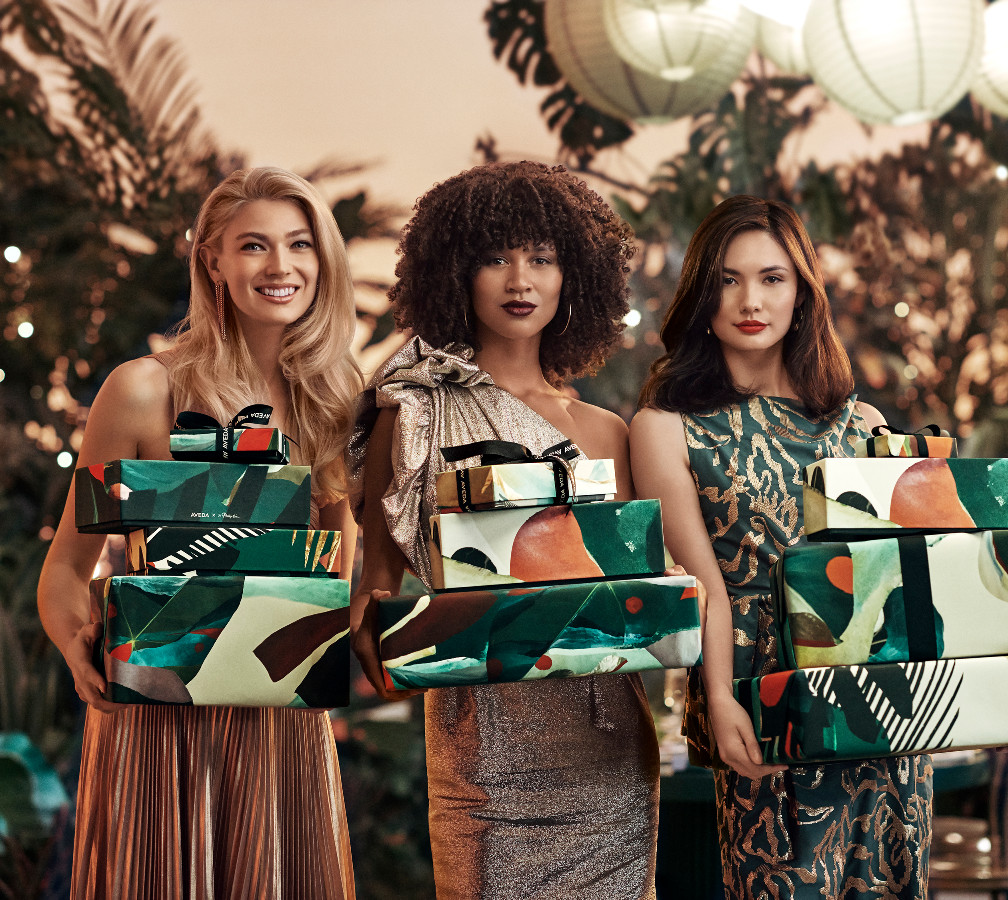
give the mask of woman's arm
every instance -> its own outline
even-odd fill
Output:
[[[101,634],[101,623],[91,623],[89,603],[89,584],[105,542],[103,534],[81,534],[76,530],[74,486],[72,482],[60,521],[43,566],[38,587],[38,608],[43,627],[70,667],[78,695],[86,702],[107,712],[116,708],[99,696],[106,688],[105,679],[92,663],[92,647]],[[122,365],[112,372],[100,390],[90,410],[77,463],[81,467],[124,458],[167,457],[170,408],[166,370],[153,359],[140,359]]]
[[[674,560],[707,586],[707,616],[703,644],[703,676],[711,722],[718,751],[723,762],[748,778],[759,778],[783,767],[764,765],[751,720],[732,694],[734,643],[731,604],[718,563],[711,546],[690,467],[682,420],[680,414],[644,409],[637,413],[630,426],[630,456],[634,482],[641,497],[661,499],[664,541]]]
[[[351,644],[365,674],[380,696],[388,700],[404,699],[422,691],[390,691],[386,687],[378,646],[377,613],[377,599],[399,592],[407,562],[405,555],[390,535],[381,501],[393,478],[391,451],[397,410],[388,408],[380,411],[367,444],[364,472],[364,499],[361,525],[363,532],[363,556],[360,582],[351,599]]]

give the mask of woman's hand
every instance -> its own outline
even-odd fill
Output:
[[[82,700],[103,713],[115,712],[117,705],[105,700],[102,695],[107,689],[107,683],[100,671],[96,669],[93,663],[94,645],[102,639],[102,623],[90,623],[83,626],[76,632],[66,650],[64,657],[74,679],[75,690]]]
[[[708,697],[708,710],[718,753],[722,761],[743,776],[755,780],[786,769],[784,765],[768,765],[764,763],[752,722],[744,709],[733,697],[727,695],[717,700]]]
[[[351,626],[351,646],[361,665],[363,672],[381,698],[388,701],[398,701],[423,693],[423,689],[398,690],[389,688],[386,683],[385,671],[381,663],[379,648],[377,615],[378,601],[391,596],[391,592],[377,589],[371,591],[369,596],[364,602],[363,613],[357,626]]]

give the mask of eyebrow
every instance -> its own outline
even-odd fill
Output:
[[[262,233],[252,232],[245,232],[236,236],[236,240],[248,239],[251,238],[266,242],[270,239]],[[288,239],[303,235],[311,235],[311,230],[307,228],[300,228],[288,232],[283,236]]]
[[[786,266],[780,265],[770,265],[772,266],[767,266],[759,270],[759,274],[780,271],[787,272],[788,270]],[[741,274],[739,271],[723,265],[723,271],[734,275]]]

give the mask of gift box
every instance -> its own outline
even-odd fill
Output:
[[[493,464],[442,472],[436,479],[437,505],[441,512],[462,510],[473,511],[515,507],[537,507],[563,503],[583,503],[613,499],[617,495],[614,462],[608,459],[596,460],[577,459],[571,462],[555,458],[550,460]]]
[[[340,531],[304,529],[268,529],[240,526],[224,526],[212,529],[169,525],[131,531],[126,538],[127,574],[178,575],[237,573],[283,574],[302,576],[316,575],[338,577],[340,568]]]
[[[190,576],[108,576],[91,582],[92,621],[103,621],[104,631],[96,662],[108,681],[107,700],[124,703],[331,708],[348,704],[348,670],[349,583],[337,579],[242,575]]]
[[[988,657],[789,670],[733,682],[735,695],[752,720],[765,763],[825,762],[947,750],[1008,745],[1008,710],[1002,700],[1008,687],[1008,656]]]
[[[687,576],[662,576],[645,579],[581,582],[533,587],[506,587],[383,599],[377,603],[381,654],[389,688],[428,688],[566,677],[694,665],[700,660],[701,637],[695,578]]]
[[[137,528],[170,523],[195,525],[223,523],[268,526],[307,527],[310,513],[310,468],[305,466],[280,466],[198,462],[124,459],[77,469],[74,484],[77,528],[82,532],[124,532]]]
[[[1008,528],[1008,459],[930,458],[922,459],[888,458],[876,459],[828,458],[804,468],[803,511],[805,532],[810,540],[862,539],[895,536],[894,531],[900,529],[905,533],[941,532]]]
[[[913,433],[905,433],[894,431],[885,426],[877,426],[873,428],[871,437],[859,440],[854,444],[855,458],[887,457],[902,458],[921,457],[953,458],[958,456],[956,439],[935,425],[930,425],[920,431]]]
[[[273,408],[263,404],[254,404],[244,408],[227,425],[222,425],[210,416],[192,411],[182,411],[177,417],[174,429],[170,432],[170,454],[176,460],[280,464],[286,464],[290,457],[289,440],[277,429],[267,427]]]
[[[430,554],[433,586],[437,589],[451,589],[519,583],[538,583],[661,574],[666,569],[659,500],[614,501],[439,514],[431,518]]]
[[[786,548],[772,571],[772,584],[782,635],[782,661],[786,668],[799,668],[1008,654],[1008,530],[892,538],[846,543],[824,543]]]

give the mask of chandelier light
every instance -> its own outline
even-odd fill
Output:
[[[741,5],[740,0],[603,0],[603,17],[608,38],[618,54],[635,68],[671,81],[681,81],[692,77],[710,66],[717,60],[725,41],[729,39],[741,16],[750,14]]]
[[[950,108],[969,90],[979,68],[983,46],[984,0],[811,0],[803,30],[804,48],[812,77],[829,97],[866,123],[913,124],[937,117]]]
[[[978,76],[971,88],[972,97],[984,107],[1001,116],[1008,116],[1008,56],[1005,49],[1008,45],[1008,0],[998,0],[987,7],[985,13],[985,35],[984,48]]]
[[[590,105],[614,117],[641,122],[662,122],[693,114],[715,106],[741,72],[754,45],[756,16],[748,10],[740,9],[736,27],[719,47],[716,59],[706,68],[683,80],[671,81],[635,68],[619,56],[609,39],[604,23],[603,0],[546,0],[544,23],[548,50],[567,81]]]

